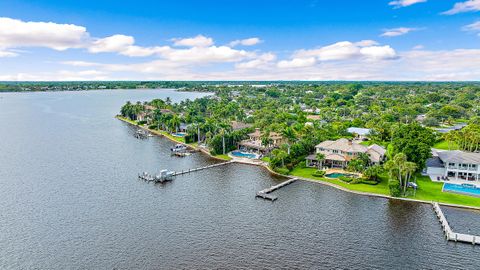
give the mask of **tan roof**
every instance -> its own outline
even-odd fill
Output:
[[[246,128],[252,127],[252,124],[245,123],[236,121],[231,121],[231,126],[233,130],[238,130]]]
[[[325,141],[317,145],[316,147],[319,147],[332,150],[337,150],[345,152],[359,153],[363,153],[367,152],[368,148],[366,146],[356,143],[344,138],[342,138],[335,141]]]
[[[256,128],[254,132],[247,135],[249,136],[258,138],[262,136],[264,134],[259,130],[261,129]],[[274,140],[278,140],[283,138],[279,133],[275,132],[270,132],[269,137],[269,138]]]
[[[319,115],[307,115],[306,118],[312,120],[320,120],[321,118],[321,116]]]
[[[342,161],[347,161],[347,160],[343,155],[337,154],[329,154],[325,156],[326,161],[327,160]]]

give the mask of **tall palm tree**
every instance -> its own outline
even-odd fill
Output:
[[[319,152],[320,153],[316,153],[317,165],[318,169],[320,170],[323,166],[323,162],[325,159],[325,155],[323,153]]]
[[[297,139],[295,130],[291,127],[287,127],[281,131],[283,136],[287,141],[288,147],[287,153],[290,154],[290,148],[291,144],[295,142],[296,140]]]

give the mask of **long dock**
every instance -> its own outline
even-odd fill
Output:
[[[433,208],[442,226],[443,231],[447,240],[450,241],[461,242],[466,243],[470,243],[474,245],[476,244],[480,244],[480,236],[458,233],[453,232],[453,231],[450,226],[438,203],[433,203]]]
[[[199,171],[215,167],[226,165],[234,162],[232,161],[228,161],[226,162],[218,163],[202,167],[191,169],[179,171],[177,172],[176,170],[173,174],[173,176],[176,176],[186,174],[193,172]]]
[[[268,193],[270,193],[281,188],[290,184],[298,180],[298,178],[293,178],[273,186],[269,188],[267,188],[256,193],[256,197],[262,198],[268,200],[274,201],[279,198]]]

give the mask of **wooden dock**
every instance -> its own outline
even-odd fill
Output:
[[[218,163],[202,167],[191,169],[179,171],[177,172],[176,170],[173,174],[173,176],[176,176],[186,174],[193,172],[199,171],[215,167],[226,165],[234,162],[232,161],[228,161],[226,162]]]
[[[433,203],[433,208],[442,226],[443,231],[447,240],[450,241],[469,243],[474,244],[472,245],[479,244],[480,244],[480,236],[458,233],[453,232],[453,231],[450,226],[438,203]]]
[[[281,188],[290,184],[298,180],[298,178],[293,178],[276,185],[275,185],[269,188],[267,188],[256,193],[256,197],[262,198],[268,200],[275,201],[277,198],[279,198],[268,193],[270,193]]]

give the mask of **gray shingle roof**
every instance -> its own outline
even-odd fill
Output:
[[[439,151],[438,153],[438,157],[445,163],[450,162],[455,163],[476,164],[480,164],[480,153],[464,152],[465,151],[455,150],[453,151]]]

